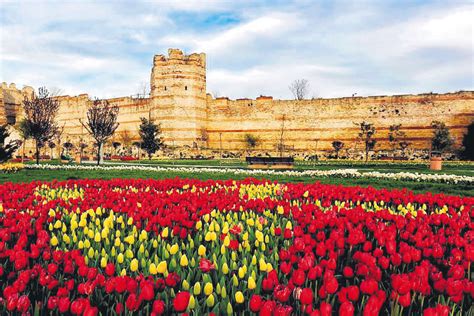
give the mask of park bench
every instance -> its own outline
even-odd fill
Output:
[[[246,161],[249,168],[254,169],[292,169],[294,166],[294,157],[246,157]]]

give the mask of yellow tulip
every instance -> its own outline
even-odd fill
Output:
[[[200,230],[202,227],[202,223],[203,222],[199,221],[197,223],[196,221],[196,226],[195,226],[197,230]]]
[[[239,278],[240,278],[242,279],[245,275],[245,271],[241,266],[238,270],[238,274]]]
[[[188,260],[185,254],[181,256],[180,261],[180,265],[183,267],[188,266]]]
[[[229,272],[229,268],[227,264],[228,263],[223,262],[225,263],[222,265],[222,271],[224,274],[228,274]]]
[[[150,274],[155,275],[158,273],[156,265],[153,263],[151,263],[149,267],[149,272]]]
[[[133,252],[129,249],[128,248],[125,252],[126,257],[130,259],[132,259],[134,256]]]
[[[244,302],[244,297],[242,292],[241,291],[237,291],[235,294],[235,298],[236,302],[240,304]]]
[[[96,242],[100,242],[101,240],[101,236],[99,232],[96,232],[94,237],[94,241]]]
[[[227,315],[233,315],[233,309],[231,304],[230,303],[229,301],[226,308]]]
[[[201,286],[199,282],[196,282],[193,288],[193,291],[194,295],[199,295],[201,292]]]
[[[134,236],[132,235],[127,236],[124,240],[126,242],[131,245],[134,244],[135,240]]]
[[[173,244],[175,245],[171,246],[170,251],[169,251],[171,255],[173,255],[177,253],[179,249],[179,246],[177,244]]]
[[[131,261],[130,265],[130,269],[133,273],[134,272],[138,270],[138,260],[135,258]]]
[[[193,295],[191,295],[189,300],[188,307],[190,310],[194,309],[195,305],[195,299]]]
[[[206,300],[206,305],[209,307],[213,307],[215,303],[215,300],[213,295],[209,295]]]
[[[213,292],[213,284],[209,282],[207,282],[204,287],[204,293],[208,296],[212,294]]]
[[[167,270],[167,263],[166,261],[162,261],[158,264],[157,268],[157,272],[161,274],[164,274]]]
[[[223,241],[224,246],[228,247],[230,244],[230,239],[229,235],[226,235],[225,239],[224,237],[224,243]]]
[[[58,245],[58,240],[56,236],[53,236],[50,241],[50,242],[53,247]]]
[[[184,280],[183,280],[182,284],[182,288],[187,291],[188,291],[190,286],[186,279]]]
[[[119,253],[117,257],[117,262],[121,264],[124,262],[124,255],[121,253]]]
[[[198,249],[198,255],[201,256],[205,256],[206,252],[206,247],[202,245],[200,245]]]
[[[256,284],[255,281],[251,275],[248,279],[248,289],[252,290],[256,288]]]
[[[101,258],[100,266],[103,268],[105,268],[107,265],[107,259],[104,257]]]
[[[161,235],[163,238],[167,238],[169,234],[169,230],[168,227],[165,227],[161,233]]]

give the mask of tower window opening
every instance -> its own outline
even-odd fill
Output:
[[[187,86],[185,86],[185,90],[188,90]]]
[[[167,89],[166,85],[164,88],[165,92]]]

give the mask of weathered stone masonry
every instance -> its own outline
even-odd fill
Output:
[[[401,124],[411,148],[428,149],[432,132],[430,123],[435,120],[445,122],[459,145],[466,128],[474,119],[474,91],[465,91],[453,93],[388,96],[352,97],[304,100],[275,100],[271,97],[262,96],[255,99],[242,99],[214,98],[206,92],[206,57],[204,53],[185,55],[179,49],[169,49],[168,56],[155,55],[150,80],[151,92],[149,98],[136,98],[126,97],[109,99],[110,103],[120,106],[118,135],[126,131],[137,140],[140,117],[151,117],[161,124],[165,143],[174,146],[195,146],[227,150],[245,149],[244,136],[248,132],[260,138],[259,150],[274,151],[283,131],[285,145],[297,152],[313,152],[317,150],[330,150],[333,139],[345,142],[346,148],[360,148],[356,141],[358,130],[355,124],[364,121],[374,123],[376,127],[377,150],[387,148],[388,127],[393,124]],[[80,138],[88,139],[86,132],[78,120],[85,119],[90,98],[86,93],[76,96],[58,96],[61,105],[58,117],[59,125],[65,128],[63,139],[78,143]],[[34,91],[30,86],[20,90],[13,84],[3,83],[0,92],[0,124],[14,124],[22,118],[21,105],[23,98]]]

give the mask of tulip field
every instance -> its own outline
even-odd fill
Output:
[[[474,315],[474,273],[471,265],[474,259],[474,198],[427,193],[418,195],[406,190],[382,190],[321,184],[280,183],[261,180],[184,180],[176,178],[165,180],[125,179],[103,180],[72,180],[21,184],[5,183],[0,185],[0,315],[182,315],[398,315]]]

